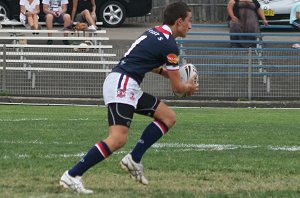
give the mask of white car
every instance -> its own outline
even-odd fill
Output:
[[[296,3],[300,0],[258,0],[261,6],[261,9],[263,9],[266,17],[269,22],[285,22],[289,23],[290,13],[291,9],[295,3]]]

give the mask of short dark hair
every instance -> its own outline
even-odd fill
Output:
[[[163,24],[170,25],[174,25],[177,19],[181,18],[184,20],[187,16],[187,12],[191,12],[191,10],[185,2],[180,1],[178,2],[172,3],[167,6],[164,11],[163,22]]]

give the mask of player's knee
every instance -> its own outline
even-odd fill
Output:
[[[119,130],[111,132],[109,138],[107,139],[110,139],[111,145],[113,149],[113,150],[117,150],[121,148],[126,144],[128,136],[128,132],[126,131]]]
[[[170,128],[175,125],[176,121],[176,115],[174,111],[170,111],[167,116],[163,119],[162,120],[167,127]]]
[[[124,137],[118,137],[120,138],[115,138],[114,140],[115,148],[118,149],[122,148],[126,143],[127,141],[127,136],[126,138]]]

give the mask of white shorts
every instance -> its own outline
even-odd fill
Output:
[[[105,105],[109,104],[110,103],[121,103],[131,105],[136,109],[139,98],[142,96],[143,92],[140,87],[138,83],[135,80],[124,74],[113,72],[108,75],[105,80],[103,86],[103,94]]]

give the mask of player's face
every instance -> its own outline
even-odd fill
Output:
[[[192,24],[191,26],[192,13],[190,11],[189,13],[188,11],[187,16],[184,20],[180,19],[182,18],[178,19],[178,36],[181,37],[186,37],[188,32],[191,28]]]

